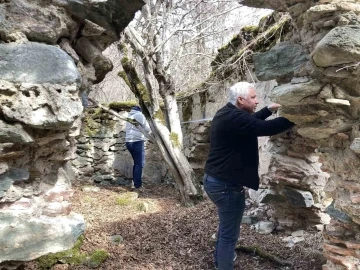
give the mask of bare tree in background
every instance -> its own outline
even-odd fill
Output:
[[[166,2],[163,6],[167,6],[159,14],[160,18],[158,19],[159,37],[163,42],[161,48],[163,55],[165,66],[169,73],[173,74],[176,92],[185,92],[194,88],[205,80],[209,75],[211,71],[210,63],[215,59],[217,53],[217,49],[227,43],[237,33],[242,26],[256,23],[261,17],[269,12],[269,11],[245,7],[239,5],[237,0],[175,0]],[[108,74],[104,81],[95,86],[90,96],[101,102],[106,103],[115,100],[123,101],[136,99],[125,83],[117,76],[118,72],[122,70],[120,63],[120,54],[116,51],[117,45],[116,43],[104,52],[104,55],[111,59],[115,65],[113,71]],[[140,36],[145,34],[148,29],[141,14],[135,18],[131,26],[136,29]]]
[[[120,61],[121,57],[117,47],[118,42],[113,43],[103,54],[107,57],[112,60],[113,64],[113,70],[108,73],[103,81],[96,85],[94,85],[89,95],[89,97],[101,103],[109,103],[115,101],[135,100],[136,99],[134,95],[131,91],[126,83],[118,76],[118,72],[122,70],[122,67]]]

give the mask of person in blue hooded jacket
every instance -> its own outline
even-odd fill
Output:
[[[216,113],[211,123],[210,136],[210,151],[205,165],[204,188],[209,197],[217,207],[218,211],[219,223],[217,239],[214,256],[216,268],[220,270],[233,270],[235,253],[234,252],[236,243],[240,233],[240,225],[245,206],[245,199],[244,186],[256,190],[259,188],[259,183],[258,168],[259,164],[258,143],[257,137],[274,135],[282,132],[292,127],[294,123],[283,117],[278,117],[274,119],[266,121],[265,119],[279,108],[280,104],[272,103],[266,107],[256,112],[255,111],[259,102],[253,85],[245,82],[239,82],[229,88],[229,102]]]
[[[145,155],[144,142],[147,140],[143,133],[134,125],[128,122],[126,124],[126,139],[125,137],[127,151],[129,151],[133,159],[134,164],[133,165],[133,186],[136,190],[140,190],[142,186],[142,171],[145,164]],[[150,132],[150,128],[148,123],[139,106],[134,106],[129,113],[128,118],[132,119],[138,122],[141,126],[146,132]]]

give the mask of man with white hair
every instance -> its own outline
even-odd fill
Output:
[[[218,209],[219,224],[214,256],[215,267],[220,270],[232,270],[235,259],[235,246],[240,233],[240,225],[245,206],[245,198],[244,187],[248,187],[258,191],[259,186],[258,165],[259,165],[258,142],[257,137],[262,136],[271,136],[282,132],[292,127],[295,124],[283,117],[278,117],[272,120],[265,121],[265,119],[278,109],[282,105],[273,103],[255,113],[255,110],[259,102],[253,85],[245,82],[239,82],[229,88],[228,92],[229,102],[217,112],[212,121],[210,137],[210,149],[205,168],[204,183],[204,187],[206,192]]]

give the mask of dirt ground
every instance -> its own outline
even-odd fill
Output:
[[[176,190],[170,185],[162,184],[158,185],[147,186],[146,192],[137,195],[124,187],[99,187],[97,191],[90,187],[74,186],[75,194],[72,201],[73,211],[82,214],[86,221],[85,239],[80,251],[88,253],[98,249],[106,250],[110,256],[97,269],[140,270],[174,270],[191,269],[202,270],[213,269],[213,256],[214,238],[217,228],[217,220],[216,209],[208,198],[194,207],[186,208],[180,206]],[[257,234],[250,225],[242,224],[239,244],[247,246],[257,246],[262,250],[284,261],[290,262],[291,266],[283,266],[255,254],[238,251],[234,269],[259,270],[319,270],[324,261],[321,255],[321,235],[317,232],[307,232],[305,241],[290,248],[286,247],[286,243],[280,239],[286,235],[279,233],[264,235]],[[57,264],[51,269],[72,269],[76,270],[89,269],[89,266],[75,266]],[[25,270],[38,269],[35,261],[26,264]],[[117,235],[115,243],[110,240],[112,235]]]

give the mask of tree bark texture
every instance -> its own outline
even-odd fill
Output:
[[[139,100],[144,113],[148,120],[156,143],[165,160],[173,174],[178,187],[182,204],[188,206],[192,205],[202,198],[202,192],[199,184],[196,179],[195,174],[182,150],[182,135],[176,101],[174,92],[170,90],[172,88],[171,81],[166,81],[166,76],[162,73],[157,75],[161,80],[159,83],[162,93],[152,85],[151,78],[155,71],[159,72],[153,62],[153,57],[143,51],[146,46],[137,47],[136,41],[131,33],[127,32],[127,41],[131,44],[134,51],[142,57],[145,75],[144,77],[146,86],[142,83],[136,70],[133,62],[129,56],[125,42],[121,44],[120,48],[123,56],[122,61],[122,65],[125,73],[119,74],[127,83],[132,91]],[[164,115],[160,107],[158,99],[159,95],[163,98],[165,105],[167,117],[169,120],[169,127],[167,127]]]

